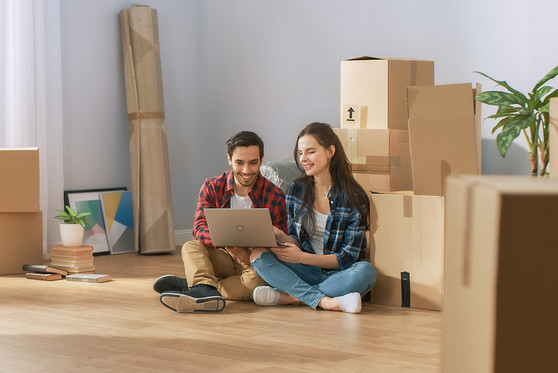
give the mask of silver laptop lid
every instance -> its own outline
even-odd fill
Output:
[[[217,247],[275,247],[279,245],[276,242],[269,210],[265,208],[235,209],[227,208],[205,208],[204,211],[210,234],[213,245]]]

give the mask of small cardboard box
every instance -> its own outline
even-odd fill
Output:
[[[451,176],[447,182],[446,212],[445,291],[443,306],[442,371],[454,373],[465,372],[549,372],[555,370],[558,328],[558,297],[556,287],[556,264],[558,260],[558,180],[517,176],[463,176]]]
[[[0,213],[5,212],[35,212],[39,211],[39,152],[38,148],[0,148]]]
[[[549,165],[547,170],[549,173],[551,178],[558,178],[558,98],[552,98],[550,101],[550,108],[549,149]]]
[[[397,130],[353,129],[333,128],[339,138],[352,165],[354,177],[365,190],[384,193],[392,191],[412,189],[411,168],[408,131]]]
[[[377,280],[372,292],[372,302],[385,305],[402,306],[402,272],[408,272],[410,276],[410,307],[435,310],[441,310],[443,290],[444,220],[444,197],[415,195],[409,193],[370,194],[372,230],[370,236],[370,259],[377,269]]]
[[[347,60],[341,62],[341,128],[395,129],[408,130],[406,99],[406,87],[418,85],[434,85],[434,62],[405,59],[370,57],[366,56]],[[356,119],[354,115],[358,116],[358,120],[350,120]]]
[[[0,274],[7,274],[22,273],[22,265],[27,264],[43,264],[42,231],[42,211],[30,213],[0,213]]]
[[[416,195],[444,195],[443,181],[449,174],[481,174],[481,160],[480,103],[475,101],[475,96],[480,90],[480,84],[473,90],[470,83],[460,84],[414,87],[407,88],[407,93],[413,186]]]

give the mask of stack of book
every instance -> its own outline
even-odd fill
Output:
[[[51,247],[51,266],[67,271],[69,274],[78,273],[94,273],[95,269],[93,261],[93,246],[70,246],[56,245]]]

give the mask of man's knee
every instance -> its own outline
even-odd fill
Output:
[[[254,248],[250,256],[250,263],[252,263],[261,256],[262,253],[265,252],[269,251],[269,250],[262,248]]]
[[[184,244],[183,244],[181,252],[183,257],[193,252],[198,252],[202,251],[203,252],[207,252],[207,248],[202,242],[193,240],[189,241]]]

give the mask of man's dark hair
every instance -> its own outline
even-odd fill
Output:
[[[260,159],[263,158],[264,152],[264,145],[262,140],[256,133],[249,131],[241,131],[229,138],[226,143],[228,148],[228,155],[232,158],[233,151],[237,147],[246,147],[256,145],[259,147]]]

